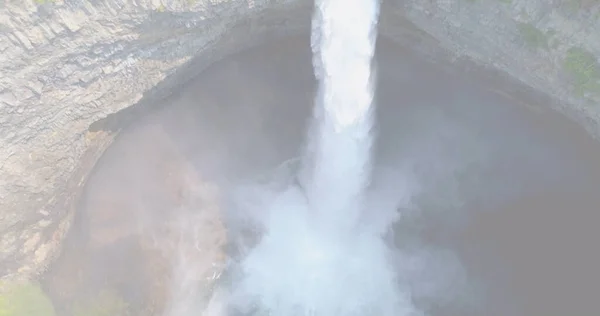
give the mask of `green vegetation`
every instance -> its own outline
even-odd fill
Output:
[[[530,23],[518,23],[517,27],[521,36],[525,42],[530,48],[535,49],[541,48],[548,49],[548,38],[545,34]]]
[[[22,284],[8,285],[3,283],[5,290],[0,296],[0,316],[56,316],[55,311],[51,301],[38,284],[32,283],[24,283]]]
[[[129,305],[115,292],[108,290],[101,291],[97,296],[84,302],[80,302],[74,305],[72,309],[72,316],[130,316]]]
[[[34,2],[40,5],[42,5],[48,3],[53,3],[57,0],[34,0]]]
[[[595,56],[591,53],[582,48],[577,47],[573,47],[568,50],[564,63],[564,70],[571,76],[576,93],[580,95],[587,93],[600,93],[600,66]]]
[[[579,12],[585,10],[589,10],[595,6],[598,2],[597,0],[568,0],[563,4],[565,5],[567,10],[573,13]]]

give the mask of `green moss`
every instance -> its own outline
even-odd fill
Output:
[[[0,296],[0,316],[56,316],[54,307],[51,301],[38,284],[32,283],[23,283],[21,284],[10,285],[4,284],[5,291]]]
[[[577,47],[573,47],[568,50],[563,66],[566,72],[571,76],[576,93],[582,95],[585,93],[600,93],[600,66],[595,56],[591,53],[582,48]]]
[[[103,290],[95,297],[82,302],[75,303],[72,309],[72,316],[130,316],[129,305],[122,298],[114,292],[109,290]]]
[[[531,24],[529,23],[518,23],[517,27],[521,36],[525,42],[529,47],[534,49],[543,48],[548,49],[548,39],[546,35],[541,31]]]

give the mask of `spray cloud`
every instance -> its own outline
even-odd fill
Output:
[[[242,314],[349,316],[354,315],[413,315],[414,311],[407,290],[402,288],[391,263],[392,251],[384,241],[382,236],[392,223],[398,205],[371,200],[367,193],[372,172],[373,116],[373,90],[372,59],[374,54],[379,4],[378,0],[316,0],[312,28],[313,67],[319,86],[315,102],[314,114],[303,158],[296,161],[296,169],[287,164],[285,173],[277,173],[280,182],[270,180],[266,185],[250,184],[237,199],[240,210],[248,216],[259,235],[258,241],[243,254],[238,266],[239,274],[234,280],[230,299],[232,308]]]

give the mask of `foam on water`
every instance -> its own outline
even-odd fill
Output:
[[[241,273],[232,286],[231,305],[242,314],[296,315],[386,315],[403,316],[413,312],[407,292],[401,288],[389,260],[392,254],[381,235],[391,223],[387,220],[363,220],[367,217],[376,217],[395,212],[395,208],[377,210],[372,207],[383,204],[367,201],[366,190],[370,183],[373,134],[373,90],[372,59],[374,54],[379,5],[378,0],[316,0],[312,32],[312,41],[314,68],[319,87],[315,102],[314,118],[308,137],[306,150],[296,177],[298,181],[292,180],[276,188],[254,187],[251,193],[240,199],[247,214],[261,214],[252,219],[261,232],[260,241],[248,250],[239,264]],[[249,195],[258,203],[250,204]]]

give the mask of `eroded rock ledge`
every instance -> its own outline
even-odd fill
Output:
[[[91,168],[124,123],[146,111],[217,58],[262,39],[308,28],[311,2],[307,0],[7,0],[0,3],[0,222],[0,276],[7,278],[28,278],[42,271],[57,253],[71,222],[77,197]],[[600,99],[600,5],[588,0],[551,1],[545,0],[391,0],[384,3],[381,32],[438,58],[442,55],[456,61],[469,60],[507,74],[552,97],[556,102],[549,103],[578,122],[593,135],[600,135],[597,103]]]

